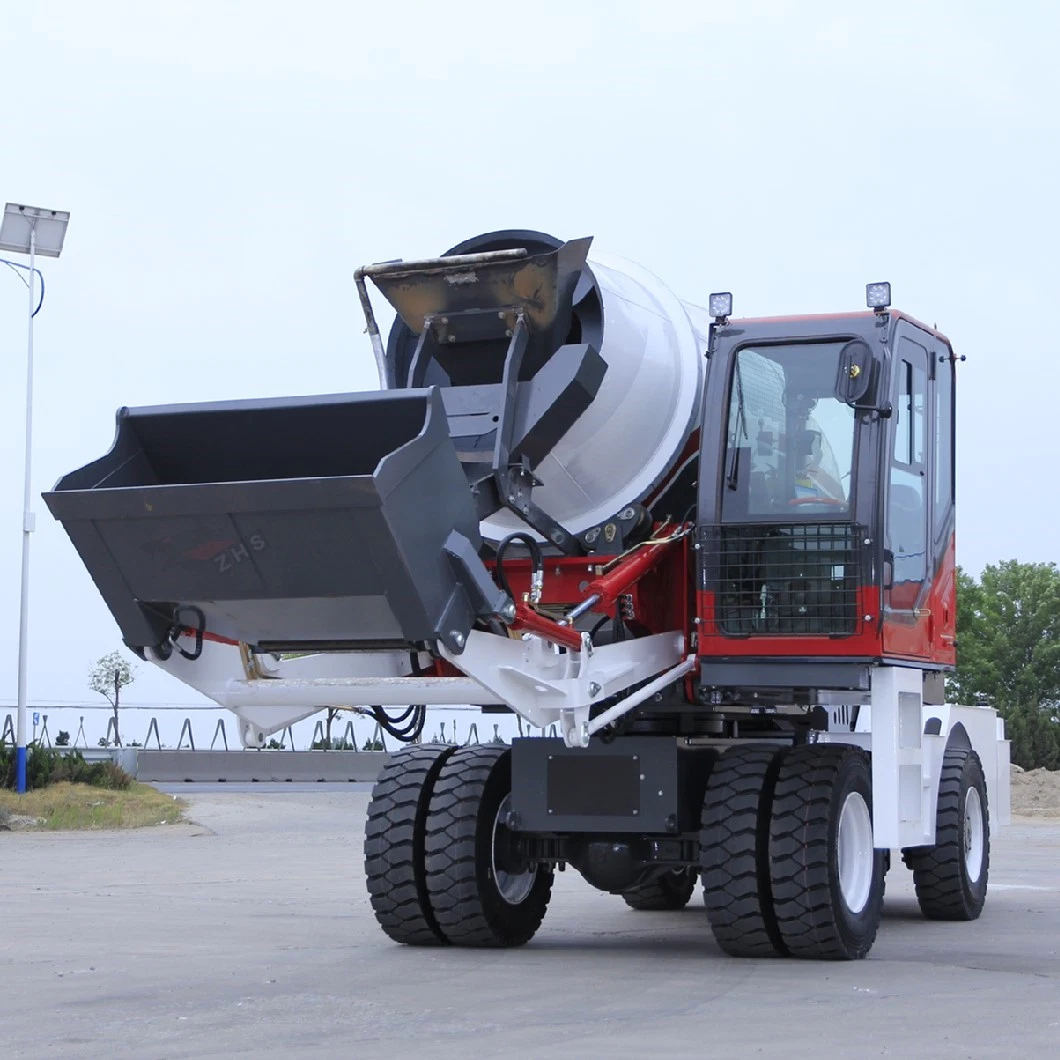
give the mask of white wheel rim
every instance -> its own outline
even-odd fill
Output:
[[[970,787],[966,793],[964,820],[964,854],[966,873],[971,884],[978,882],[983,866],[985,843],[985,828],[981,798],[977,787]]]
[[[837,854],[840,888],[844,901],[851,913],[860,913],[866,906],[871,891],[875,858],[873,844],[871,816],[867,803],[860,793],[852,792],[847,795],[840,816],[837,841]]]
[[[497,854],[497,832],[502,827],[507,827],[505,823],[510,807],[510,796],[506,796],[499,808],[495,818],[491,840],[491,864],[494,878],[499,894],[508,905],[518,906],[529,896],[536,878],[536,865],[521,873],[512,873],[498,865]]]

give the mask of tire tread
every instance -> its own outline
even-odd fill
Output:
[[[712,770],[705,795],[700,846],[705,908],[716,942],[726,953],[738,957],[765,957],[787,954],[775,918],[770,887],[768,859],[769,818],[775,782],[783,752],[769,745],[734,747],[722,755]]]
[[[981,766],[976,752],[961,748],[951,748],[945,752],[939,787],[936,822],[936,843],[934,847],[912,848],[903,851],[903,860],[913,872],[915,890],[922,913],[931,920],[968,921],[978,918],[983,902],[970,901],[965,889],[961,866],[964,858],[962,824],[962,801],[964,794],[964,772],[969,758],[973,756],[981,777]],[[989,867],[989,832],[987,828],[981,878],[986,879]],[[984,784],[981,794],[983,811],[988,825],[987,793]]]
[[[697,879],[695,874],[691,872],[682,877],[667,878],[670,874],[660,875],[626,890],[622,895],[627,905],[634,910],[643,911],[672,911],[682,909],[688,904],[695,890]]]
[[[432,786],[452,748],[439,744],[425,744],[403,749],[395,753],[383,768],[374,786],[368,809],[365,836],[365,872],[371,906],[381,928],[394,941],[410,945],[440,945],[446,942],[431,908],[424,873],[424,825]]]
[[[551,893],[551,872],[543,886],[540,875],[531,894],[507,919],[491,916],[480,887],[478,842],[480,805],[491,774],[509,748],[502,745],[475,745],[461,748],[447,759],[435,784],[427,820],[426,841],[426,883],[432,909],[442,934],[453,944],[471,947],[517,946],[529,941],[541,924]]]
[[[771,884],[775,914],[783,942],[793,957],[842,960],[865,956],[875,939],[878,923],[855,946],[842,934],[832,883],[832,801],[836,778],[847,756],[864,754],[851,745],[815,744],[795,747],[783,761],[777,780],[770,831]]]

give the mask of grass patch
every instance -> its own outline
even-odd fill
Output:
[[[135,828],[179,822],[187,805],[184,801],[162,793],[150,786],[133,782],[125,790],[113,790],[77,783],[62,782],[21,795],[8,791],[0,791],[0,818],[17,816],[41,819],[38,830],[94,830]]]

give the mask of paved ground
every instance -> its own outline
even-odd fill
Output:
[[[306,792],[255,786],[251,792],[192,793],[194,825],[86,835],[0,834],[0,1056],[7,1057],[421,1057],[659,1056],[906,1057],[1048,1056],[1060,1053],[1060,821],[1020,822],[995,843],[992,894],[982,920],[972,925],[927,924],[918,917],[907,872],[899,866],[890,874],[885,920],[870,959],[853,964],[731,960],[720,954],[697,905],[681,913],[636,913],[568,873],[560,877],[546,924],[533,943],[519,951],[410,950],[390,944],[376,928],[363,891],[360,836],[367,796],[342,786]]]
[[[164,792],[189,799],[193,797],[198,805],[201,796],[221,794],[271,794],[339,794],[352,792],[371,793],[373,783],[355,781],[339,782],[292,782],[212,782],[156,783],[151,785]]]

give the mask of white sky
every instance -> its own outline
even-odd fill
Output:
[[[946,331],[968,360],[959,377],[958,556],[973,571],[999,559],[1046,560],[1056,558],[1056,344],[1052,314],[1060,284],[1057,192],[1060,10],[1052,3],[786,3],[642,2],[434,3],[116,2],[24,4],[6,13],[0,73],[6,103],[0,134],[0,198],[73,211],[64,257],[43,263],[49,290],[36,327],[35,495],[110,446],[117,406],[371,388],[376,378],[350,275],[364,261],[435,254],[473,234],[501,227],[535,227],[565,238],[594,235],[596,248],[639,260],[687,300],[704,302],[709,290],[733,290],[738,314],[857,310],[867,281],[891,280],[896,304]],[[32,569],[31,703],[92,701],[85,682],[92,661],[121,643],[118,632],[64,534],[39,500]],[[25,335],[25,288],[0,268],[0,454],[0,711],[15,700]],[[199,697],[155,669],[142,666],[130,702],[193,704]]]

